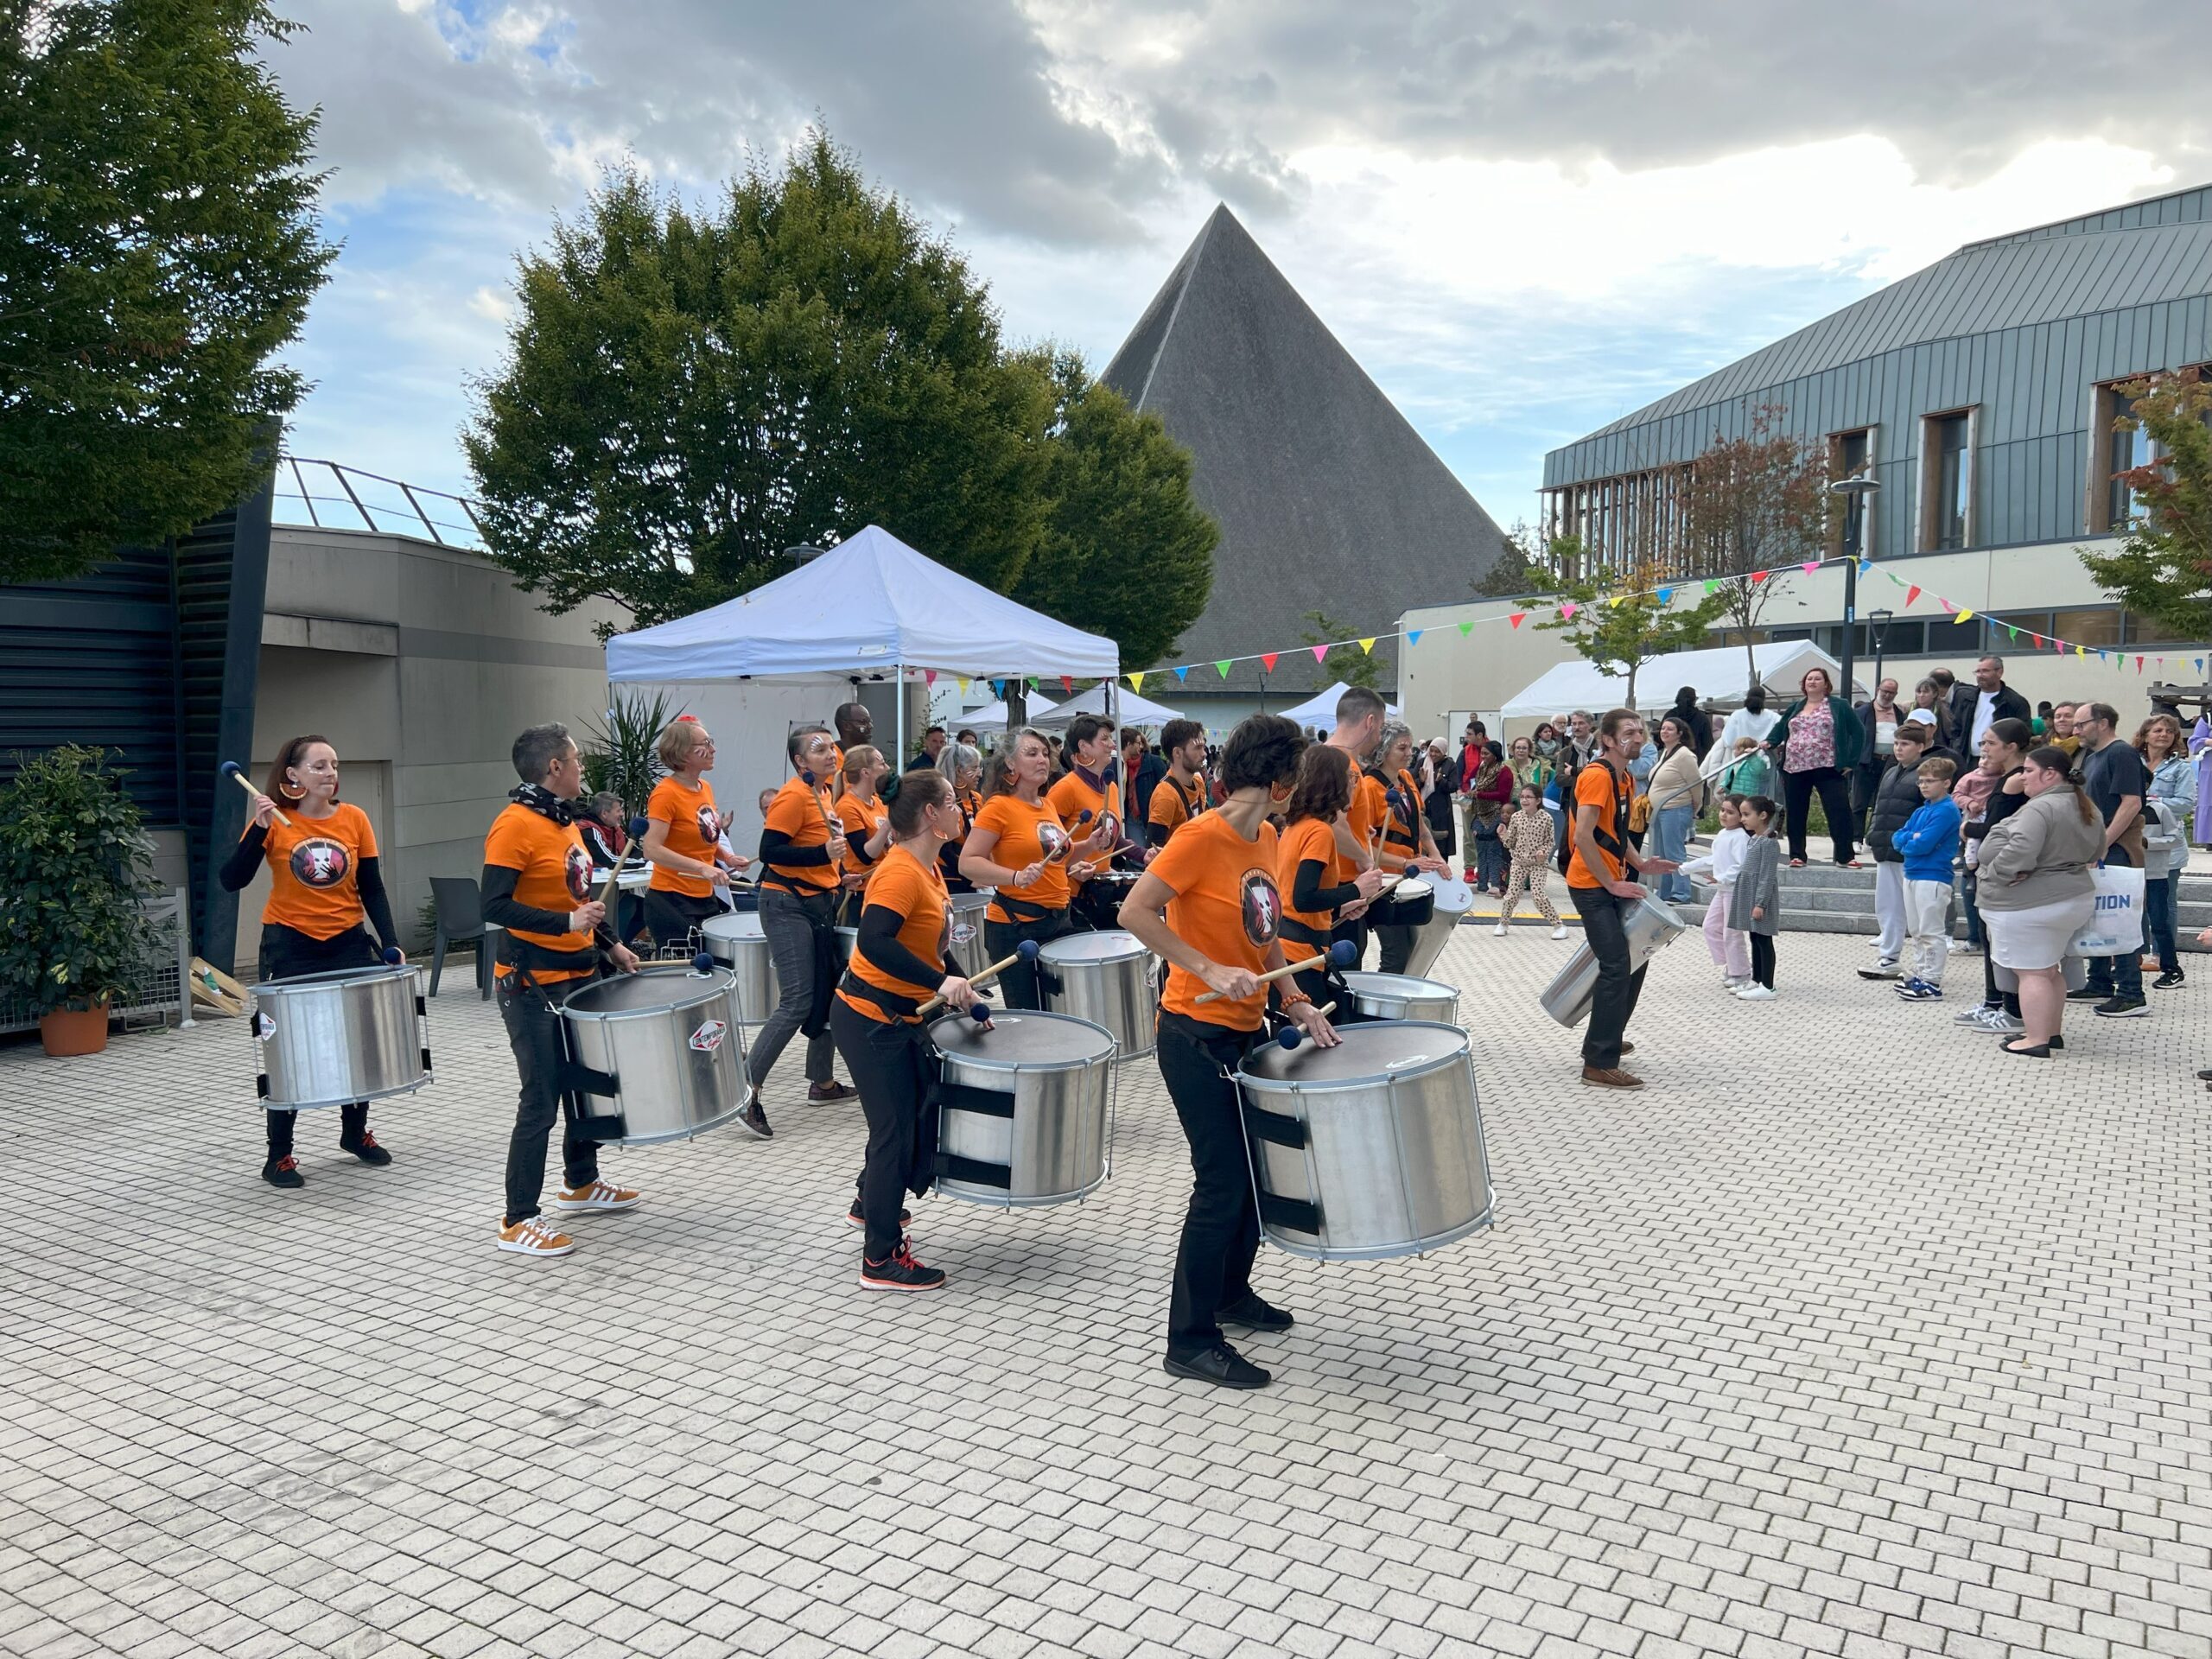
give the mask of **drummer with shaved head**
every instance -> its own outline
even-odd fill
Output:
[[[636,1208],[642,1195],[601,1179],[597,1143],[577,1134],[575,1097],[562,1087],[565,1052],[557,1007],[607,969],[634,971],[639,961],[607,928],[604,906],[592,896],[592,863],[575,820],[575,801],[582,788],[582,766],[576,746],[563,725],[550,723],[528,728],[515,740],[512,759],[521,782],[487,834],[481,882],[483,918],[499,928],[497,1001],[522,1085],[506,1164],[505,1201],[496,1242],[499,1250],[541,1259],[567,1255],[575,1241],[543,1220],[540,1205],[549,1139],[555,1119],[565,1116],[563,1184],[552,1203],[564,1215],[609,1213]]]

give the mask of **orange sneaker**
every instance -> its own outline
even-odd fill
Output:
[[[565,1213],[620,1211],[634,1208],[642,1202],[642,1194],[638,1191],[621,1188],[601,1178],[582,1187],[559,1192],[553,1200],[553,1208]]]
[[[540,1257],[563,1256],[574,1251],[574,1241],[567,1235],[556,1231],[540,1217],[531,1217],[499,1230],[497,1248],[502,1251]]]

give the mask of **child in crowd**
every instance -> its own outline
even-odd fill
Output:
[[[1732,993],[1751,982],[1749,935],[1730,925],[1729,906],[1751,838],[1742,826],[1743,796],[1725,795],[1719,804],[1719,828],[1709,854],[1690,861],[1683,866],[1685,874],[1704,876],[1717,890],[1704,911],[1703,932],[1713,963],[1723,969],[1723,988]]]
[[[1549,868],[1554,844],[1553,819],[1544,807],[1545,796],[1533,783],[1522,786],[1519,796],[1519,810],[1504,821],[1499,830],[1510,865],[1495,935],[1505,936],[1519,893],[1527,891],[1542,916],[1553,923],[1552,938],[1563,939],[1567,937],[1564,924],[1548,893]]]
[[[1768,760],[1759,753],[1758,740],[1747,734],[1735,740],[1734,757],[1722,775],[1721,788],[1727,794],[1744,797],[1763,792],[1769,782],[1770,768]]]
[[[1948,944],[1948,907],[1952,894],[1953,862],[1961,845],[1963,814],[1950,795],[1957,765],[1947,756],[1933,755],[1919,763],[1916,779],[1923,803],[1893,835],[1892,844],[1904,859],[1910,965],[1907,977],[1897,986],[1898,995],[1905,1000],[1939,1000]]]
[[[1734,993],[1739,1000],[1775,1000],[1776,935],[1778,931],[1780,845],[1772,833],[1780,812],[1777,803],[1762,794],[1744,798],[1739,807],[1740,823],[1749,841],[1729,903],[1729,927],[1747,933],[1753,982],[1739,987]]]

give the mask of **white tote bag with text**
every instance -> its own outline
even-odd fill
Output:
[[[2095,883],[2095,908],[2088,923],[2079,931],[2069,947],[2069,954],[2088,957],[2117,957],[2143,949],[2145,877],[2142,869],[2106,865],[2092,869]]]

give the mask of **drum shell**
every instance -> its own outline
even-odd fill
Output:
[[[1149,1055],[1156,1048],[1158,1000],[1154,976],[1154,957],[1133,935],[1116,930],[1054,939],[1042,946],[1038,964],[1060,981],[1058,988],[1043,992],[1046,1009],[1101,1027],[1115,1037],[1117,1061]],[[1103,959],[1076,955],[1077,951],[1108,938],[1127,941],[1127,952]]]
[[[429,1058],[423,1027],[420,970],[410,964],[350,969],[263,983],[248,988],[252,1005],[251,1020],[265,1084],[262,1103],[271,1109],[294,1110],[368,1101],[416,1090],[429,1079]]]
[[[1011,1173],[1007,1188],[940,1176],[936,1191],[969,1202],[1012,1207],[1040,1207],[1081,1198],[1106,1179],[1110,1138],[1111,1093],[1110,1033],[1094,1027],[1102,1040],[1100,1052],[1089,1060],[1039,1062],[984,1056],[968,1047],[938,1052],[945,1082],[1014,1095],[1014,1116],[1008,1120],[947,1105],[939,1115],[939,1152],[981,1163],[1005,1166]],[[1088,1025],[1051,1013],[997,1013],[991,1035],[1009,1033],[1028,1020],[1058,1020]],[[931,1025],[931,1039],[952,1038],[954,1027],[974,1041],[977,1038],[969,1020],[950,1016]]]
[[[743,1104],[742,1049],[733,976],[719,968],[702,975],[680,964],[649,966],[632,975],[596,982],[557,1006],[573,1058],[582,1066],[613,1076],[617,1088],[612,1096],[587,1092],[582,1098],[594,1114],[619,1113],[625,1122],[619,1144],[645,1146],[691,1138],[734,1117]],[[636,996],[640,985],[665,993],[655,1005],[602,1007],[602,1003]],[[716,1021],[724,1028],[718,1036],[707,1029]]]
[[[1433,888],[1419,878],[1408,878],[1373,903],[1366,918],[1375,927],[1400,926],[1423,927],[1432,919],[1435,908]]]
[[[1545,1012],[1563,1027],[1573,1027],[1588,1016],[1599,974],[1596,957],[1586,938],[1541,995]],[[1624,925],[1631,972],[1688,930],[1671,908],[1648,896],[1627,912]]]
[[[1357,1081],[1307,1082],[1239,1072],[1249,1150],[1263,1234],[1282,1250],[1316,1260],[1379,1260],[1440,1247],[1491,1224],[1493,1198],[1468,1040],[1459,1027],[1408,1020],[1361,1026],[1358,1032],[1392,1033],[1416,1059]],[[1287,1146],[1254,1132],[1251,1109],[1300,1125],[1306,1145]],[[1318,1230],[1308,1230],[1268,1211],[1270,1198],[1308,1204],[1319,1211]]]
[[[772,1014],[780,999],[779,981],[774,967],[772,950],[762,929],[757,912],[743,912],[709,919],[702,926],[702,945],[730,973],[741,1021],[747,1026],[760,1026]]]
[[[1351,993],[1357,1012],[1373,1020],[1423,1021],[1449,1025],[1458,1025],[1458,988],[1449,984],[1414,976],[1364,971],[1345,971],[1343,981]]]
[[[840,968],[849,967],[856,950],[858,934],[857,926],[840,926],[836,928]]]
[[[950,895],[948,951],[967,977],[973,978],[988,966],[990,958],[984,934],[986,912],[995,893],[989,889]]]
[[[1405,971],[1411,977],[1427,977],[1463,918],[1473,909],[1473,895],[1466,883],[1457,882],[1434,891],[1433,913],[1421,928],[1408,953]]]
[[[1138,879],[1138,873],[1112,870],[1100,872],[1079,885],[1073,898],[1073,910],[1077,918],[1096,931],[1121,931],[1119,908]]]

